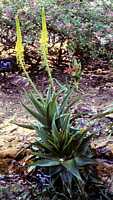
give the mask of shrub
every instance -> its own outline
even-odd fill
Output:
[[[72,56],[74,55],[78,58],[80,58],[83,63],[86,59],[91,58],[105,57],[109,60],[112,59],[112,48],[113,50],[112,42],[113,38],[112,35],[113,25],[113,21],[112,17],[113,13],[112,1],[106,2],[108,1],[101,1],[101,0],[93,2],[88,1],[84,1],[80,3],[72,2],[74,1],[60,1],[62,2],[52,0],[48,1],[40,1],[36,4],[34,0],[32,4],[30,0],[23,1],[19,0],[19,3],[11,1],[1,5],[2,14],[1,21],[2,26],[5,22],[9,27],[10,23],[13,28],[14,26],[14,17],[18,10],[21,15],[21,21],[23,29],[24,35],[24,43],[28,44],[32,44],[37,42],[36,38],[37,34],[37,28],[41,29],[40,28],[41,23],[41,19],[40,15],[41,7],[43,3],[46,8],[48,29],[54,33],[58,33],[62,35],[62,38],[69,38],[69,50]]]

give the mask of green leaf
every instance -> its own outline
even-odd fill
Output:
[[[70,120],[70,114],[66,114],[68,113],[64,114],[61,114],[57,116],[55,121],[57,129],[58,129],[58,131],[62,130],[66,130],[69,124]],[[67,120],[67,125],[66,123]]]
[[[34,144],[35,145],[43,150],[51,152],[51,148],[47,143],[43,143],[37,140]]]
[[[84,157],[86,156],[83,157],[79,158],[81,157],[76,157],[75,160],[77,167],[83,167],[87,165],[97,164],[95,163],[97,162],[93,159],[87,158]]]
[[[37,97],[33,97],[35,96],[31,93],[30,93],[29,97],[31,101],[32,102],[36,109],[40,114],[45,115],[46,113],[46,106],[47,106],[46,102],[44,103],[43,101],[43,103],[39,100],[35,98]]]
[[[81,143],[78,148],[78,152],[83,155],[85,155],[87,152],[88,151],[90,142],[93,135],[94,134],[92,134],[88,136],[83,138],[83,141],[82,139]],[[84,133],[83,132],[83,134],[84,134]]]
[[[48,167],[57,166],[61,163],[57,160],[53,160],[45,159],[41,159],[43,160],[39,160],[30,165],[32,166],[35,165],[33,166],[44,167]]]
[[[68,90],[68,89],[66,85],[62,85],[58,80],[54,78],[54,80],[60,88],[60,91],[57,93],[60,94],[62,92],[67,92]]]
[[[68,112],[71,107],[77,102],[80,100],[80,97],[78,97],[67,106],[66,107],[64,110],[64,112]]]
[[[64,149],[68,142],[70,137],[70,133],[67,131],[65,131],[64,134],[64,139],[63,137],[64,142],[64,146],[63,144],[64,148],[62,146],[63,152],[64,150]],[[67,149],[66,148],[66,150],[67,150]]]
[[[63,113],[65,108],[67,105],[69,99],[69,95],[70,96],[72,91],[69,90],[64,97],[60,106],[60,114],[62,114]]]
[[[47,108],[47,118],[49,126],[51,125],[52,121],[52,120],[54,116],[57,112],[57,101],[56,100],[57,96],[55,94],[52,98],[52,99],[48,105]]]
[[[52,127],[51,131],[53,138],[54,143],[58,145],[59,144],[59,140],[58,135],[59,137],[59,132],[56,125],[56,114],[55,114],[52,121]]]
[[[29,125],[27,124],[14,123],[12,124],[14,124],[21,127],[28,129],[34,130],[34,124]]]
[[[56,113],[57,109],[57,96],[54,94],[51,101],[50,102],[48,106],[48,109],[49,115],[51,118],[52,119],[53,118],[55,113]]]
[[[75,177],[76,177],[77,180],[81,182],[83,182],[83,181],[79,172],[79,170],[76,166],[75,160],[73,159],[65,161],[61,164],[68,170],[66,171],[68,171]]]
[[[71,144],[73,140],[74,137],[75,139],[75,135],[72,135],[68,140],[67,145],[66,143],[63,149],[64,153],[65,151],[65,150],[69,148],[69,145],[73,146]]]
[[[52,148],[53,148],[57,151],[59,151],[59,145],[58,147],[56,143],[53,142],[55,141],[48,140],[48,144],[50,144]]]
[[[61,117],[60,118],[61,129],[65,131],[69,131],[69,126],[70,128],[69,124],[70,126],[70,114],[66,114],[65,116],[65,114]]]
[[[48,138],[49,134],[48,130],[47,130],[43,127],[39,126],[38,128],[38,126],[34,126],[34,128],[36,131],[38,135],[38,137],[40,137],[42,142],[46,142]]]
[[[50,100],[52,96],[52,91],[51,86],[49,86],[47,91],[46,100],[47,103],[51,101]]]
[[[85,133],[81,133],[81,132],[78,134],[79,138],[78,143],[76,147],[76,153],[78,151],[79,153],[79,148],[82,147],[82,142],[84,141],[85,137]]]
[[[56,114],[55,114],[52,121],[52,132],[53,136],[55,132],[56,133],[59,134],[58,127],[57,129],[56,122]]]
[[[47,125],[47,120],[46,122],[45,116],[43,116],[40,114],[34,111],[22,103],[22,104],[27,111],[35,118],[41,123],[44,125]]]

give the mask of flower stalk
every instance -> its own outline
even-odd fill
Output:
[[[15,48],[16,54],[17,64],[19,64],[19,65],[22,69],[28,79],[29,82],[36,93],[37,95],[38,93],[38,96],[42,98],[42,96],[38,91],[35,85],[32,81],[27,71],[26,70],[24,56],[24,48],[22,40],[22,35],[21,31],[19,18],[17,14],[16,17],[16,33],[17,39]]]
[[[51,73],[51,70],[49,66],[48,59],[48,40],[49,42],[47,27],[46,23],[46,19],[45,10],[43,6],[41,11],[42,23],[42,28],[40,38],[40,47],[43,63],[43,64],[48,74],[49,81],[52,88],[54,89],[53,81]]]

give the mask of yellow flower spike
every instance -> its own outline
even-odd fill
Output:
[[[35,85],[32,81],[27,71],[26,72],[26,67],[24,57],[24,47],[22,41],[22,36],[20,24],[19,18],[17,13],[16,18],[16,35],[17,37],[15,49],[16,53],[16,56],[17,62],[19,65],[23,70],[23,71],[25,74],[29,82],[36,93],[37,95],[38,93],[38,95],[42,100],[42,96],[38,91]]]
[[[16,54],[17,63],[18,63],[20,67],[22,67],[21,63],[24,63],[24,47],[22,41],[22,35],[21,33],[20,22],[17,14],[16,19],[16,29],[17,39],[15,48]]]
[[[53,88],[54,88],[53,83],[52,75],[51,74],[51,70],[48,63],[48,40],[49,42],[47,27],[46,22],[46,18],[44,6],[41,11],[42,23],[42,29],[40,37],[40,48],[42,57],[43,63],[48,74],[49,80],[52,87]]]
[[[45,66],[47,65],[48,59],[48,41],[49,41],[48,37],[48,33],[46,23],[45,9],[43,7],[41,11],[42,21],[42,28],[40,40],[40,47],[42,54]]]

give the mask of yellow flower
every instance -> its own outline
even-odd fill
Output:
[[[52,80],[51,70],[48,63],[48,40],[49,42],[47,27],[46,22],[46,18],[44,6],[41,11],[42,23],[42,28],[40,38],[40,47],[43,63],[45,68],[48,74],[49,80],[52,87],[53,89],[53,78]]]
[[[44,8],[43,7],[41,12],[42,20],[42,29],[40,39],[40,47],[43,61],[45,66],[47,67],[48,63],[48,41],[49,41],[48,37],[48,33],[46,23],[46,17]]]
[[[16,53],[17,63],[20,64],[21,67],[21,63],[24,63],[24,49],[22,41],[22,35],[21,33],[20,22],[17,14],[16,19],[16,31],[17,39],[15,49]]]

